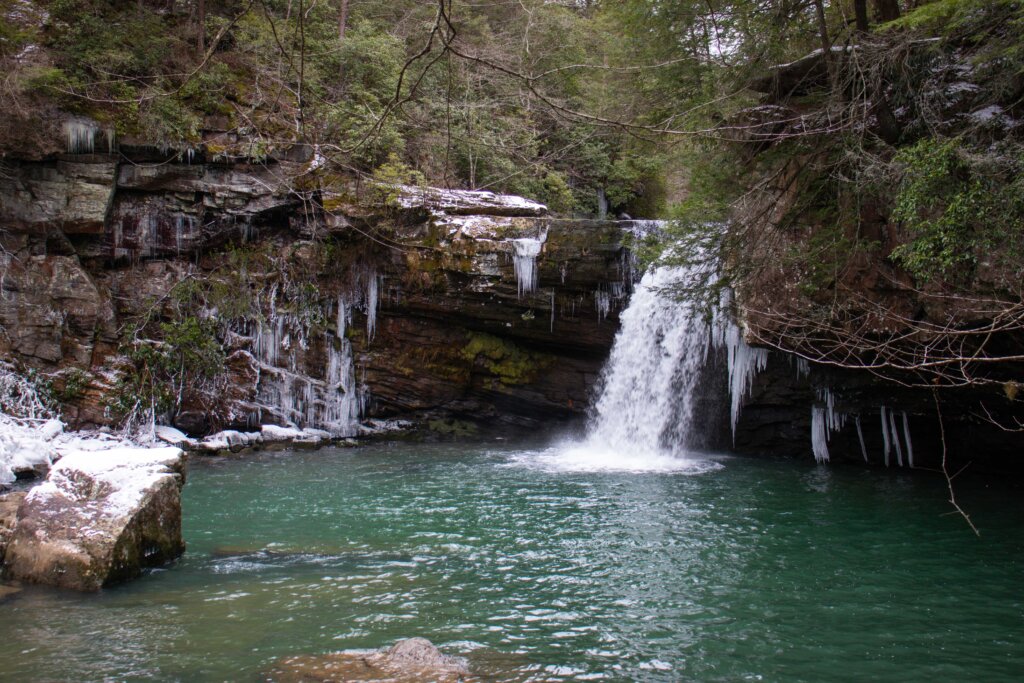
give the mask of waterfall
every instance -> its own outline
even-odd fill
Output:
[[[665,471],[707,469],[708,461],[689,460],[683,456],[705,435],[698,414],[702,382],[707,376],[710,349],[724,351],[728,362],[734,418],[738,416],[743,397],[750,390],[753,378],[767,361],[767,351],[747,346],[739,329],[722,310],[710,321],[694,303],[680,301],[669,293],[672,285],[693,275],[683,268],[658,268],[644,275],[620,317],[621,325],[604,371],[600,395],[595,405],[584,441],[560,452],[545,464],[560,469],[623,469],[645,471]]]
[[[678,451],[684,446],[687,429],[679,430],[676,420],[688,428],[694,413],[694,390],[704,365],[705,349],[710,339],[710,327],[701,321],[689,304],[679,302],[660,291],[678,279],[677,269],[661,268],[646,274],[620,317],[621,327],[605,370],[603,390],[597,404],[587,444],[616,452],[653,454]],[[669,435],[683,433],[681,440]]]

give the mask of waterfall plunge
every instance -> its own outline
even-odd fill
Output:
[[[603,390],[597,403],[587,442],[589,446],[624,454],[671,454],[682,445],[668,434],[676,431],[677,421],[688,426],[694,415],[694,390],[704,364],[706,348],[709,342],[709,326],[699,321],[689,305],[680,303],[658,291],[671,284],[678,277],[675,269],[659,269],[645,275],[621,317],[621,326],[605,371]]]
[[[678,301],[664,290],[690,274],[679,268],[660,268],[645,274],[620,317],[621,325],[603,375],[603,384],[586,437],[582,442],[532,456],[532,463],[554,470],[691,471],[702,471],[719,466],[706,460],[686,459],[687,451],[703,431],[698,419],[699,392],[711,349],[724,350],[728,366],[732,427],[734,432],[743,396],[749,392],[754,376],[765,367],[768,351],[747,346],[739,329],[723,311],[710,322],[690,303]]]

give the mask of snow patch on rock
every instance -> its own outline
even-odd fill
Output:
[[[540,216],[546,214],[548,210],[546,205],[520,196],[499,194],[487,191],[453,190],[439,188],[402,185],[395,188],[400,192],[396,200],[399,206],[407,209],[424,208],[432,213],[440,215],[489,215],[512,216]]]

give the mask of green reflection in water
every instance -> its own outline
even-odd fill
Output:
[[[187,555],[174,566],[98,595],[79,596],[32,588],[0,604],[0,680],[256,680],[280,656],[382,646],[411,635],[426,636],[450,653],[468,654],[476,670],[495,680],[807,680],[1018,680],[1024,670],[1024,518],[1019,490],[965,481],[959,493],[984,532],[979,540],[946,508],[942,480],[925,473],[917,476],[781,461],[722,459],[723,468],[697,473],[598,473],[545,471],[534,456],[508,447],[395,444],[348,450],[264,454],[244,459],[194,460],[185,494]]]

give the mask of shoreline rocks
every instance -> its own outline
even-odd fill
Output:
[[[384,683],[456,683],[470,681],[468,664],[465,659],[444,654],[426,638],[416,637],[398,641],[390,647],[377,650],[352,650],[316,656],[299,656],[285,658],[279,661],[264,679],[281,683],[316,682],[322,683],[335,682],[357,683],[362,681]]]
[[[67,454],[52,468],[46,480],[28,492],[20,504],[4,560],[6,576],[24,581],[83,591],[96,591],[104,586],[138,576],[144,568],[158,566],[177,558],[186,548],[181,535],[181,491],[185,478],[185,458],[181,449],[174,447],[148,449],[124,446],[98,451],[80,451]]]

